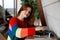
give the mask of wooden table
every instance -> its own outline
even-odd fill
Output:
[[[50,38],[46,36],[44,37],[39,37],[33,36],[35,37],[28,37],[24,40],[57,40],[57,38],[56,37]]]
[[[50,39],[49,35],[45,36],[41,36],[37,35],[39,36],[34,35],[36,36],[31,36],[26,38],[25,40],[57,40],[57,37],[55,36],[51,38]],[[45,29],[49,31],[50,31],[49,27],[46,27],[44,26]]]

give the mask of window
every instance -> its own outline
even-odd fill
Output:
[[[14,0],[4,0],[4,8],[14,8]]]
[[[7,9],[10,14],[14,17],[16,13],[16,2],[15,1],[17,0],[4,0],[4,8]]]
[[[0,0],[0,5],[3,6],[2,4],[2,0]]]

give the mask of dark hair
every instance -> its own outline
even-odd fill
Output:
[[[35,19],[34,16],[34,12],[33,7],[29,4],[28,3],[23,5],[22,6],[19,10],[17,15],[16,16],[17,18],[20,14],[20,12],[27,9],[27,7],[30,7],[31,8],[31,12],[29,17],[24,19],[26,21],[29,23]]]

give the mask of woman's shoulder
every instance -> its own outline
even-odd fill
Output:
[[[17,24],[17,20],[16,17],[15,17],[11,18],[11,19],[9,23],[13,25],[13,24]]]
[[[10,21],[11,21],[14,22],[12,21],[17,21],[17,18],[15,17],[11,18]]]
[[[15,17],[11,18],[11,20],[18,20],[16,19],[18,18]]]

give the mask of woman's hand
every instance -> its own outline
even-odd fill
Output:
[[[37,31],[41,31],[39,30],[44,31],[44,28],[42,27],[36,27],[35,30]]]

